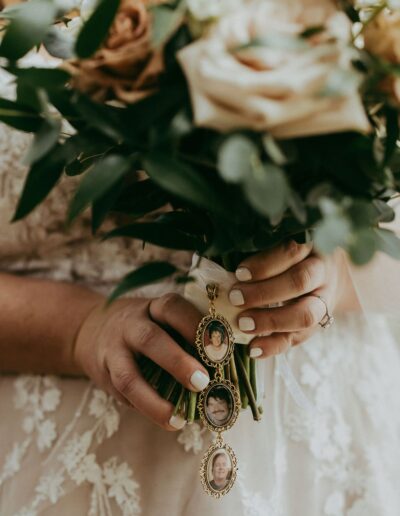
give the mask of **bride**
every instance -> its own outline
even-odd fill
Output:
[[[241,330],[252,336],[249,354],[262,360],[261,374],[264,385],[263,421],[255,423],[247,409],[226,437],[238,455],[239,473],[235,487],[223,500],[210,500],[199,485],[199,461],[212,437],[196,423],[187,426],[142,378],[134,357],[141,353],[153,359],[191,390],[202,390],[209,381],[206,370],[194,358],[184,353],[163,328],[171,327],[192,343],[201,313],[167,284],[142,290],[136,297],[120,299],[105,310],[104,297],[131,267],[167,253],[152,247],[141,253],[137,245],[108,241],[99,245],[91,239],[87,216],[69,231],[64,231],[64,199],[74,185],[62,182],[44,204],[23,221],[9,225],[26,170],[18,162],[28,143],[27,137],[2,125],[0,129],[1,228],[0,351],[0,426],[0,514],[5,516],[62,515],[147,515],[170,514],[182,516],[212,515],[399,516],[400,494],[397,481],[400,468],[400,355],[386,316],[377,313],[364,301],[375,300],[381,291],[375,278],[390,266],[398,273],[398,265],[382,258],[362,272],[350,269],[341,251],[326,259],[314,254],[310,246],[292,243],[247,259],[236,272],[237,281],[230,291],[230,302],[240,310],[238,321]],[[282,380],[274,357],[286,352],[292,370],[312,408],[307,410],[297,404]],[[337,319],[329,329],[319,328],[327,312]],[[177,253],[169,258],[182,265],[188,263],[188,255]],[[281,308],[263,309],[259,307],[282,301],[292,301]]]
[[[221,500],[209,499],[199,482],[199,462],[213,437],[197,423],[188,425],[142,378],[136,359],[139,354],[151,358],[190,390],[202,391],[210,381],[206,370],[198,361],[184,352],[165,329],[173,329],[189,342],[193,342],[202,313],[168,283],[146,288],[105,308],[104,301],[121,278],[135,266],[156,259],[168,259],[188,268],[190,257],[147,246],[144,251],[131,242],[110,240],[98,244],[92,239],[88,214],[66,231],[64,209],[75,184],[73,178],[59,184],[43,204],[24,220],[10,225],[26,172],[20,161],[29,143],[27,136],[0,125],[0,286],[0,516],[135,515],[214,516],[399,516],[400,508],[398,481],[400,470],[400,349],[396,337],[396,319],[389,318],[387,307],[397,310],[399,264],[381,256],[363,271],[352,268],[340,250],[330,257],[319,257],[310,246],[293,242],[245,260],[236,271],[236,279],[229,292],[229,302],[237,312],[237,326],[250,338],[249,354],[260,362],[258,369],[262,393],[263,419],[255,423],[248,408],[226,438],[238,457],[239,473],[232,491]],[[9,95],[9,79],[1,75],[0,96]],[[226,461],[216,455],[221,478],[227,478]],[[284,302],[283,307],[263,308]]]

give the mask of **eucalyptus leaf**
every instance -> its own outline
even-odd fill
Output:
[[[258,159],[259,153],[257,146],[248,138],[240,134],[236,134],[226,138],[219,148],[217,166],[221,176],[228,182],[238,183],[245,179],[252,172],[252,164],[255,159]]]
[[[154,262],[148,263],[128,274],[109,296],[108,303],[110,303],[122,295],[131,290],[160,281],[172,275],[177,272],[177,268],[168,262],[160,262]]]
[[[351,231],[351,225],[346,217],[339,215],[332,215],[322,219],[315,227],[314,240],[315,247],[323,254],[330,254],[339,246],[346,247]]]
[[[380,250],[392,257],[396,259],[400,259],[400,240],[398,236],[393,232],[389,230],[380,228],[375,228],[374,230],[377,240],[377,245]]]
[[[121,121],[118,117],[119,111],[124,111],[124,110],[94,102],[83,94],[75,97],[72,105],[85,120],[90,127],[94,128],[108,137],[116,141],[122,141],[127,137],[121,125]]]
[[[51,27],[48,31],[43,41],[43,44],[49,54],[54,57],[65,60],[74,57],[75,37],[68,32],[62,30],[58,27]]]
[[[268,217],[275,222],[282,216],[288,202],[289,190],[285,174],[281,168],[271,164],[264,164],[253,168],[252,175],[246,177],[244,184],[245,193],[250,203],[257,212]]]
[[[121,0],[101,0],[90,17],[83,26],[78,36],[75,47],[75,52],[78,57],[82,59],[89,58],[101,45],[107,36],[109,30],[113,22]]]
[[[130,170],[130,164],[129,160],[122,156],[113,154],[107,156],[96,163],[85,175],[79,185],[70,205],[68,215],[68,223],[70,223],[90,204],[101,198],[111,188]]]
[[[348,251],[353,262],[358,265],[363,265],[369,262],[373,256],[378,247],[377,239],[373,229],[364,227],[355,231],[352,235],[350,243],[348,247]]]
[[[66,160],[61,145],[57,144],[52,150],[40,160],[35,163],[30,169],[24,185],[22,193],[18,203],[16,211],[12,220],[16,221],[24,217],[28,214],[39,204],[44,200],[56,184],[61,176]]]
[[[157,48],[163,45],[174,33],[182,22],[184,18],[185,13],[182,9],[169,7],[165,5],[158,5],[151,8],[152,18],[152,35],[151,33],[153,47]]]
[[[31,165],[39,160],[51,150],[56,144],[58,140],[61,127],[61,121],[53,118],[48,118],[43,121],[41,127],[35,135],[33,140],[26,154],[23,159],[23,163],[27,165]]]
[[[161,222],[145,222],[141,223],[135,223],[130,225],[117,228],[106,234],[104,238],[107,239],[118,237],[128,237],[140,240],[169,249],[200,251],[205,248],[203,239],[196,234],[191,234],[176,227],[172,224],[168,224]]]
[[[35,46],[40,44],[54,20],[57,13],[57,8],[54,2],[47,0],[31,0],[23,4],[12,14],[10,22],[0,45],[0,55],[11,61],[16,61],[22,57]]]

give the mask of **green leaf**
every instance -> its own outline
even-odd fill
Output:
[[[226,215],[226,210],[224,206],[223,200],[219,198],[214,189],[209,183],[205,177],[188,165],[171,157],[167,154],[160,151],[153,151],[144,158],[144,167],[149,176],[161,187],[168,192],[183,199],[188,202],[201,207],[206,208],[213,212]]]
[[[152,35],[151,33],[153,47],[157,48],[163,45],[173,34],[184,19],[184,11],[181,9],[173,8],[161,5],[152,8],[151,11],[153,19],[152,22]]]
[[[78,111],[92,128],[94,128],[106,136],[116,141],[124,140],[127,136],[124,132],[121,126],[121,122],[118,118],[118,112],[124,110],[93,102],[87,97],[83,95],[78,95],[73,102],[73,106]]]
[[[124,178],[122,178],[114,185],[101,197],[93,203],[92,210],[92,229],[93,235],[101,225],[112,208],[116,200],[119,196],[124,185]]]
[[[130,162],[125,157],[118,155],[109,155],[97,162],[85,175],[79,185],[69,207],[68,219],[68,223],[72,222],[87,206],[100,198],[122,178],[130,170]]]
[[[377,244],[379,249],[390,256],[396,259],[400,259],[400,240],[398,236],[393,232],[389,230],[378,228],[380,229],[375,228],[374,230],[377,240]]]
[[[352,234],[350,243],[348,247],[348,251],[353,262],[358,265],[363,265],[369,262],[377,249],[378,245],[377,239],[373,229],[371,228],[361,228]]]
[[[49,118],[44,120],[39,130],[35,135],[33,140],[26,154],[23,159],[23,164],[30,165],[38,161],[52,149],[57,143],[61,127],[61,121],[56,119]]]
[[[24,106],[19,103],[0,98],[0,121],[16,129],[30,133],[37,131],[41,124],[43,119],[35,112],[30,107]]]
[[[351,225],[347,218],[339,215],[332,215],[327,217],[326,217],[315,226],[314,239],[315,246],[322,254],[330,254],[339,246],[346,247],[351,230]]]
[[[122,194],[113,207],[113,211],[121,212],[135,216],[141,216],[164,206],[168,201],[168,194],[160,188],[150,179],[145,179],[147,180],[138,181],[124,188]]]
[[[48,29],[55,19],[57,8],[54,2],[47,0],[31,0],[22,5],[21,8],[15,11],[12,17],[0,46],[0,55],[12,61],[16,61],[22,57],[35,46],[41,43]]]
[[[384,154],[383,165],[388,164],[396,148],[396,145],[400,135],[399,120],[398,118],[399,116],[397,109],[386,108],[386,131],[385,150]]]
[[[275,221],[282,216],[288,201],[289,189],[284,171],[276,166],[271,164],[267,164],[254,167],[252,175],[247,177],[244,183],[244,188],[246,196],[255,210]]]
[[[104,238],[107,239],[118,237],[128,237],[142,240],[152,244],[170,249],[185,250],[198,250],[200,251],[204,249],[204,241],[198,234],[194,235],[176,228],[172,224],[168,224],[161,222],[146,222],[142,223],[137,223],[118,228],[106,234]]]
[[[219,149],[217,166],[221,176],[228,182],[238,183],[242,181],[251,173],[253,161],[258,158],[259,154],[257,146],[247,137],[240,135],[234,135],[225,139]]]
[[[113,22],[121,0],[102,0],[82,28],[78,36],[75,47],[75,51],[78,57],[83,59],[88,58],[99,48],[107,36],[110,28]]]
[[[130,273],[127,275],[111,294],[108,299],[108,303],[110,303],[130,290],[160,281],[170,276],[176,272],[178,268],[167,262],[152,262],[146,264]]]
[[[12,66],[5,69],[19,79],[24,81],[28,81],[31,86],[38,87],[58,87],[64,85],[70,77],[70,74],[64,70],[56,68],[38,68],[34,67],[26,68],[19,68]]]
[[[24,217],[46,198],[49,193],[58,181],[63,171],[66,159],[62,151],[62,147],[57,144],[48,154],[34,164],[29,171],[15,214],[12,220],[16,221]]]

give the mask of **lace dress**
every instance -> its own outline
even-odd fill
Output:
[[[223,500],[210,499],[202,492],[198,470],[201,458],[210,440],[210,434],[197,424],[188,425],[181,433],[168,433],[154,426],[133,410],[119,405],[87,380],[44,376],[0,376],[0,516],[72,515],[105,516],[159,516],[218,516],[227,514],[238,516],[400,516],[400,349],[386,319],[380,315],[371,315],[368,320],[355,315],[337,321],[326,333],[321,331],[306,343],[290,351],[287,360],[315,410],[306,411],[297,406],[277,372],[274,359],[264,362],[262,373],[265,385],[263,421],[254,423],[249,411],[242,413],[236,426],[226,434],[226,439],[237,453],[239,464],[237,484]],[[89,219],[84,216],[68,232],[64,231],[66,201],[75,185],[73,179],[62,182],[41,207],[20,223],[9,224],[27,171],[18,163],[27,145],[27,136],[0,125],[0,269],[16,273],[77,282],[106,293],[134,266],[150,259],[169,257],[181,265],[189,263],[189,256],[148,247],[142,252],[139,246],[122,240],[98,243],[90,235]],[[150,294],[161,293],[172,288],[168,283],[157,287]]]

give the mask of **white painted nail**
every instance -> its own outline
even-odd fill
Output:
[[[229,295],[229,299],[232,305],[237,306],[243,305],[244,303],[244,298],[242,293],[241,290],[235,289],[234,289],[230,291]]]
[[[252,279],[252,275],[249,269],[245,267],[239,267],[236,271],[235,276],[236,274],[236,278],[240,281],[248,281]]]
[[[255,358],[260,357],[263,353],[263,352],[261,348],[252,348],[250,351],[250,356],[251,358]]]
[[[210,381],[209,377],[201,371],[197,370],[192,375],[190,379],[190,382],[195,389],[199,391],[201,391],[205,389],[209,383]]]
[[[240,330],[247,331],[251,331],[255,329],[255,322],[253,318],[249,317],[241,317],[238,322]]]
[[[185,426],[186,422],[186,420],[180,416],[178,415],[172,415],[169,421],[169,425],[178,430],[180,430]]]

